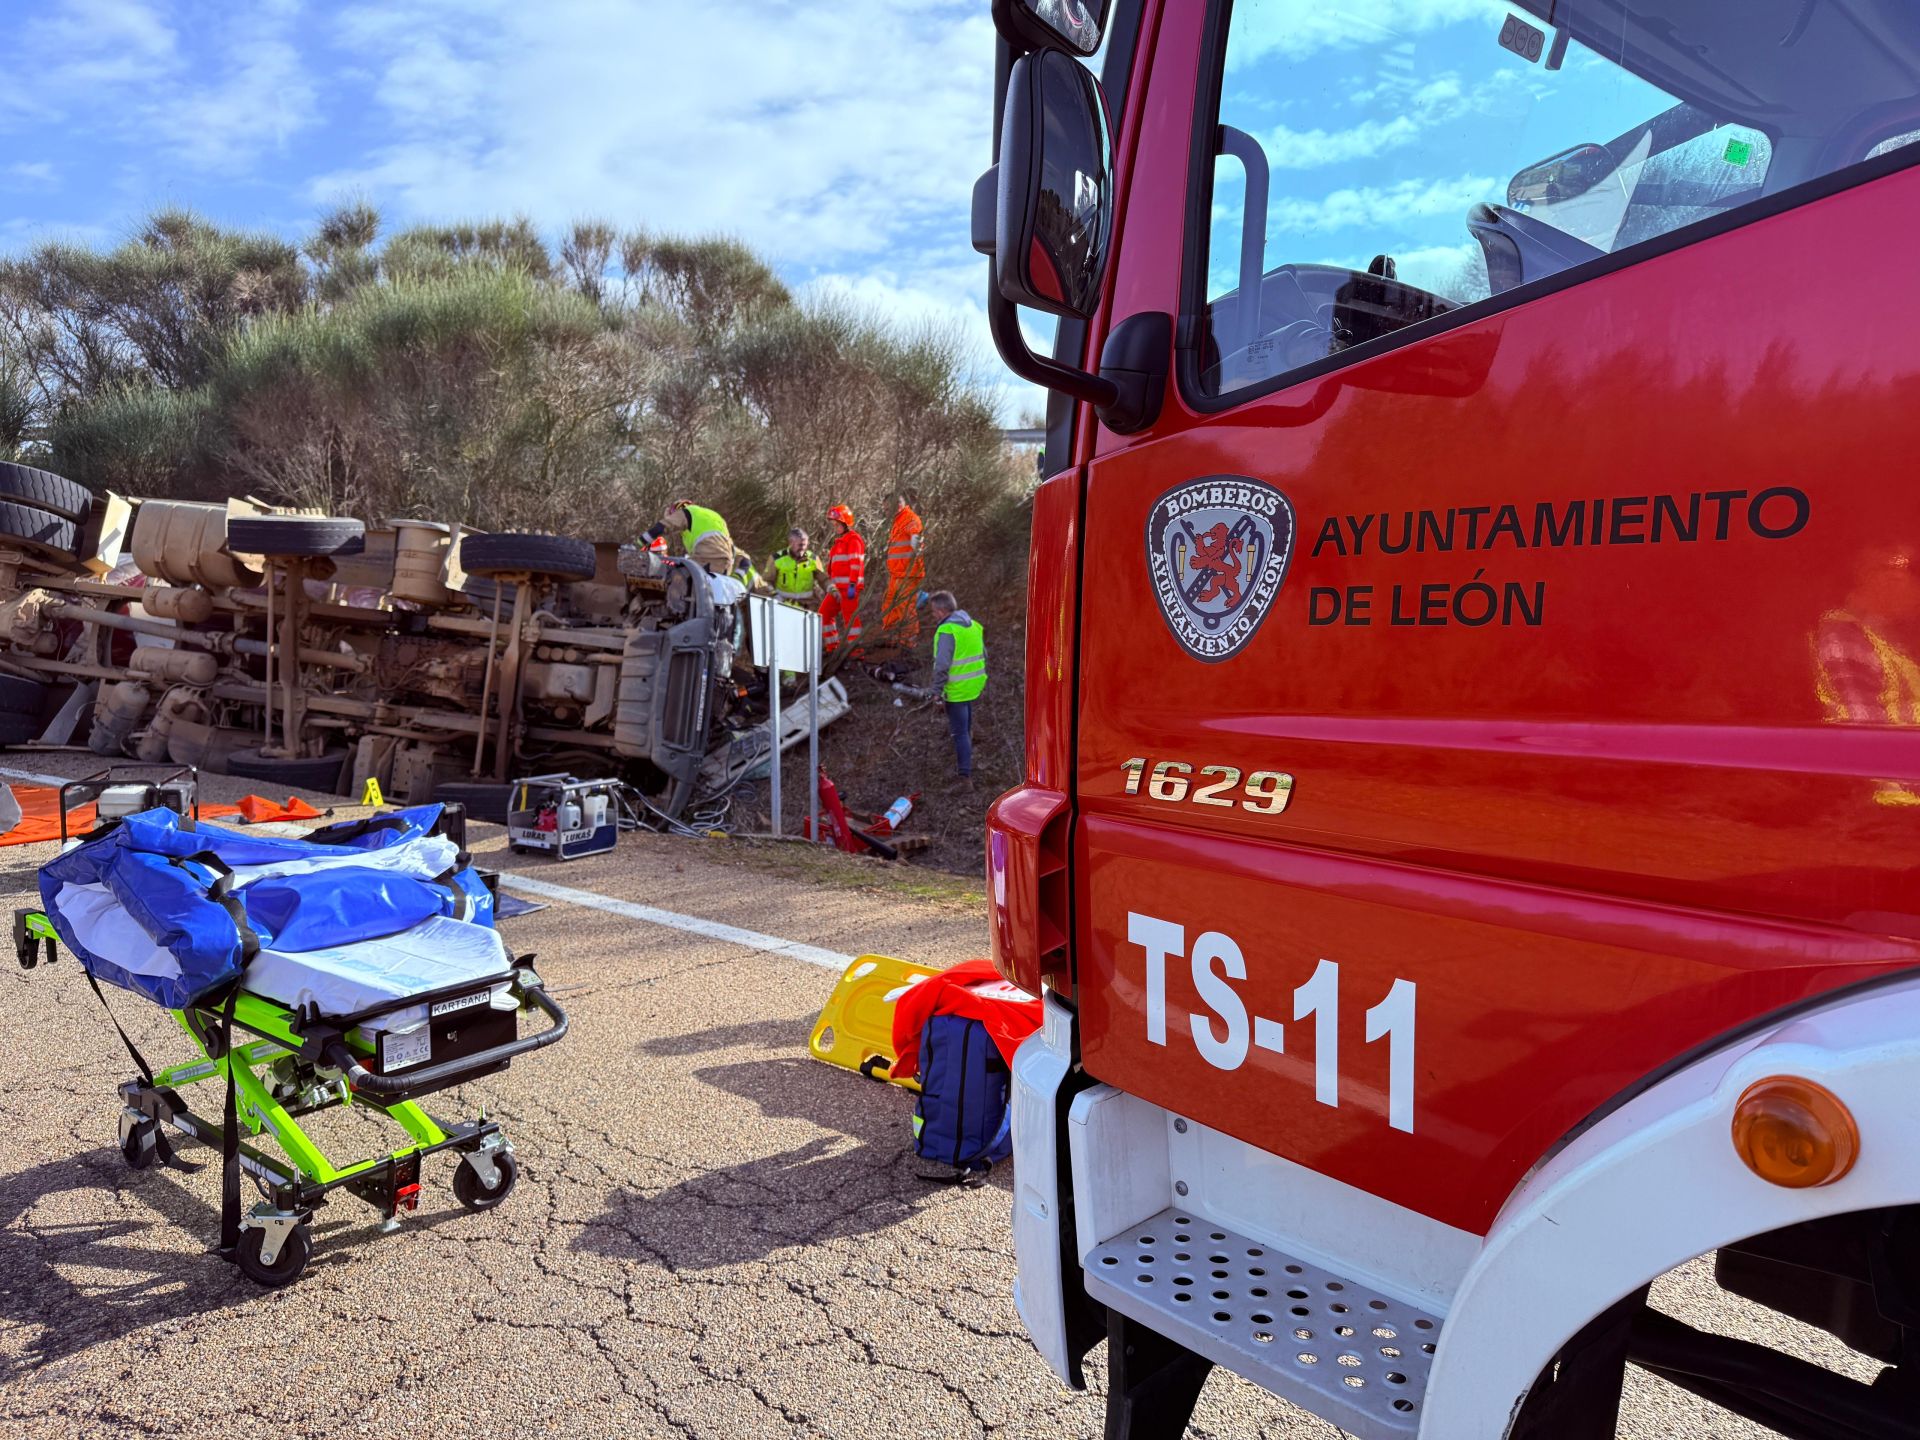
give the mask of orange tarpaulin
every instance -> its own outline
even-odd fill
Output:
[[[290,795],[285,802],[276,802],[251,794],[242,798],[237,807],[202,807],[202,816],[211,816],[217,810],[236,810],[245,822],[254,824],[261,823],[318,818],[323,813],[296,797]]]
[[[15,827],[0,835],[0,846],[60,840],[59,791],[56,787],[14,783],[8,787],[20,807],[22,819]],[[319,813],[290,796],[288,809],[249,795],[246,800],[280,813],[260,815],[260,819],[286,819],[309,818]],[[96,822],[96,805],[86,804],[69,811],[67,824],[69,836],[84,835]],[[199,807],[199,818],[210,819],[243,814],[246,802],[241,805],[203,805]]]

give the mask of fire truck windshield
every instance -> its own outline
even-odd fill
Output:
[[[1223,144],[1212,174],[1202,387],[1223,395],[1381,336],[1754,203],[1920,137],[1920,10],[1875,0],[1764,7],[1781,22],[1759,24],[1751,8],[1698,0],[1534,0],[1560,28],[1524,19],[1496,0],[1334,0],[1235,0],[1225,38],[1218,116]]]

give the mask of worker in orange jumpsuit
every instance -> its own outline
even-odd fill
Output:
[[[827,594],[821,605],[823,653],[833,654],[844,640],[850,652],[858,648],[862,639],[862,623],[858,608],[865,581],[866,543],[855,528],[855,517],[850,508],[843,504],[832,506],[827,515],[841,528],[827,550]]]
[[[888,580],[882,615],[883,632],[888,640],[906,646],[916,643],[921,632],[917,602],[925,583],[924,524],[913,508],[909,494],[901,493],[892,526],[887,555]]]

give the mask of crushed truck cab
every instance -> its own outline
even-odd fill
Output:
[[[1047,1024],[1015,1064],[1019,1308],[1043,1356],[1072,1384],[1089,1347],[1109,1339],[1109,1436],[1178,1434],[1210,1365],[1225,1365],[1358,1436],[1612,1436],[1628,1361],[1790,1437],[1910,1434],[1920,1337],[1920,1178],[1910,1097],[1919,1091],[1920,503],[1899,462],[1920,440],[1920,288],[1904,259],[1920,221],[1920,14],[1863,0],[1753,12],[1694,0],[1526,0],[1343,18],[1238,0],[1002,0],[997,162],[975,191],[973,242],[990,260],[989,317],[1009,367],[1051,390],[1047,478],[1033,501],[1026,782],[994,805],[986,838],[995,961],[1010,980],[1047,995]],[[1875,1386],[1687,1326],[1646,1306],[1653,1279],[1709,1252],[1721,1287],[1826,1330],[1889,1368]],[[1051,355],[1030,350],[1017,306],[1060,317]]]

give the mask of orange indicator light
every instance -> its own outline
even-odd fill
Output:
[[[1808,1188],[1833,1183],[1848,1173],[1858,1156],[1861,1143],[1857,1126],[1845,1104],[1823,1086],[1798,1077],[1776,1076],[1756,1081],[1742,1095],[1734,1111],[1731,1139],[1742,1161],[1761,1179],[1788,1188]]]

